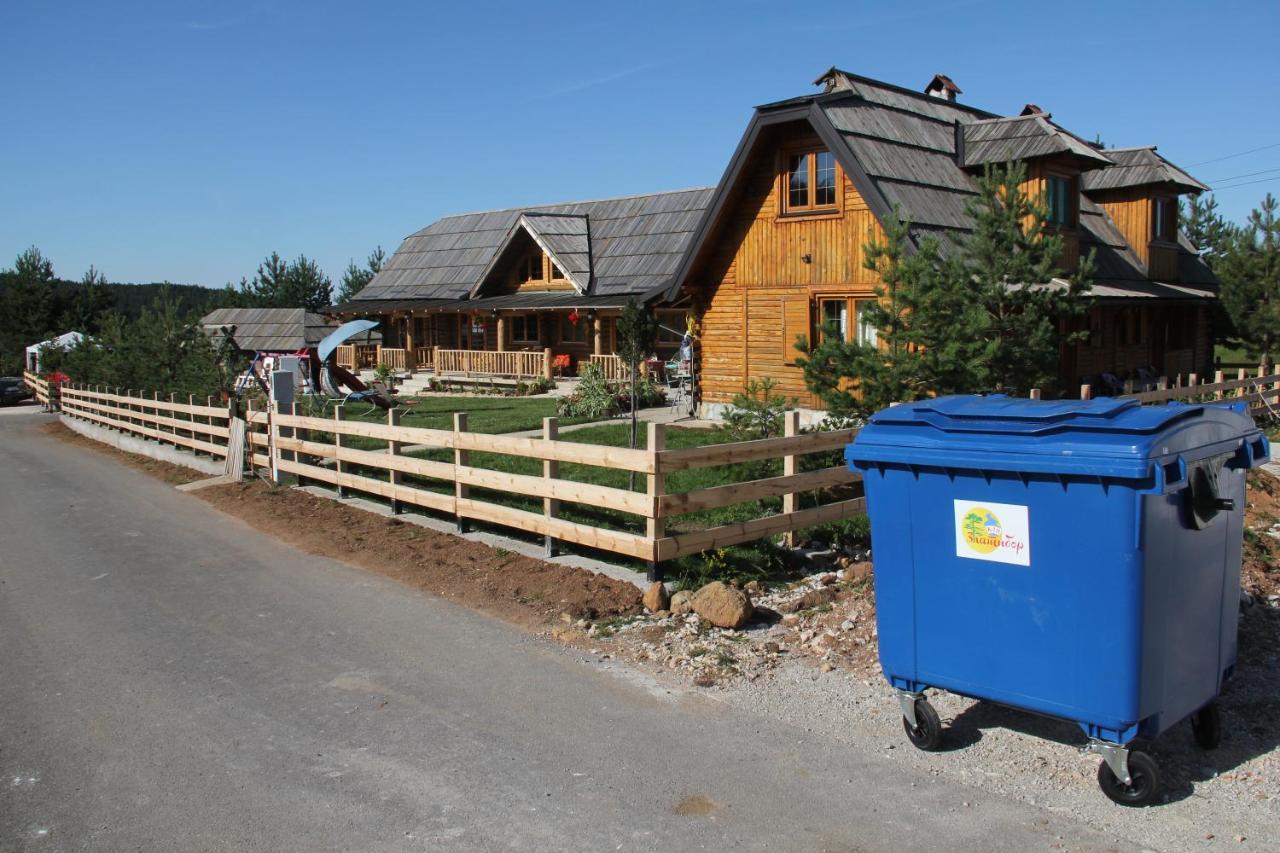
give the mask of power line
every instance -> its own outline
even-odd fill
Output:
[[[1225,183],[1244,178],[1280,172],[1280,168],[1273,168],[1264,170],[1216,179],[1209,183]]]
[[[1189,164],[1189,167],[1193,167],[1222,161],[1269,149],[1280,147],[1280,142],[1277,142],[1256,148],[1203,161],[1196,163]]]
[[[1217,192],[1223,190],[1252,185],[1262,183],[1266,183],[1276,181],[1280,181],[1280,175],[1267,178],[1262,178],[1255,180],[1242,182],[1213,188],[1213,192]]]

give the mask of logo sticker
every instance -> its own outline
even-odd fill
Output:
[[[1024,566],[1030,566],[1030,548],[1028,510],[1026,506],[997,503],[954,500],[956,543],[956,556],[965,558],[991,561]]]

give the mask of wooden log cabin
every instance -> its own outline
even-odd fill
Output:
[[[1059,381],[1064,390],[1088,383],[1107,394],[1129,378],[1209,371],[1213,352],[1209,308],[1217,293],[1216,280],[1177,226],[1178,196],[1208,189],[1150,148],[1100,149],[1056,125],[1050,116],[1030,103],[1020,115],[1005,117],[958,103],[959,87],[937,74],[922,91],[914,91],[832,68],[815,82],[822,92],[757,108],[712,200],[667,299],[687,299],[700,319],[701,403],[709,415],[733,399],[748,380],[773,377],[780,392],[811,408],[817,406],[794,362],[798,337],[813,341],[824,324],[834,322],[849,340],[874,341],[877,332],[861,320],[863,307],[875,298],[876,274],[863,268],[864,246],[883,237],[883,222],[894,215],[909,223],[913,244],[932,235],[947,250],[972,229],[965,206],[985,165],[1018,160],[1027,164],[1026,192],[1046,201],[1051,225],[1065,238],[1063,270],[1073,271],[1082,253],[1095,252],[1094,305],[1087,316],[1088,339],[1063,351]]]
[[[939,74],[920,92],[832,68],[815,81],[821,92],[757,107],[717,187],[446,217],[408,238],[364,292],[333,312],[346,316],[383,316],[386,346],[403,345],[410,367],[435,361],[439,371],[447,352],[527,352],[544,367],[557,354],[574,362],[609,358],[614,349],[613,321],[629,295],[655,308],[665,328],[659,354],[673,353],[687,321],[698,332],[698,386],[703,413],[713,416],[752,379],[774,378],[780,392],[811,409],[819,404],[804,386],[794,344],[832,321],[848,339],[874,340],[876,331],[860,319],[877,281],[862,265],[866,243],[883,237],[883,223],[895,215],[909,222],[912,242],[934,237],[951,250],[973,227],[965,206],[985,165],[1019,160],[1027,165],[1027,190],[1047,203],[1051,224],[1065,238],[1064,270],[1071,272],[1084,252],[1097,257],[1087,339],[1061,353],[1060,386],[1072,390],[1087,382],[1106,394],[1128,378],[1209,372],[1212,349],[1210,310],[1218,283],[1177,225],[1178,197],[1208,188],[1149,148],[1101,149],[1073,135],[1032,104],[1015,116],[1003,116],[960,103],[956,84]]]
[[[445,217],[405,239],[384,268],[351,302],[328,309],[338,317],[382,317],[383,360],[406,370],[429,368],[441,374],[518,377],[576,373],[581,364],[596,360],[612,378],[622,375],[616,355],[616,319],[629,298],[652,307],[672,285],[673,275],[704,212],[714,188],[699,188],[639,196],[509,209]],[[655,305],[662,328],[656,345],[659,357],[674,356],[686,327],[683,309]]]

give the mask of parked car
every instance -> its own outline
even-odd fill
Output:
[[[31,398],[34,394],[26,385],[22,378],[10,377],[0,377],[0,405],[11,405],[19,403]]]

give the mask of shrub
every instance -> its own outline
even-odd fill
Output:
[[[783,416],[791,401],[782,395],[774,393],[776,381],[768,377],[762,380],[750,379],[742,392],[737,394],[723,416],[723,428],[736,441],[754,440],[779,436],[783,433]]]
[[[617,388],[606,380],[602,370],[598,365],[588,364],[581,370],[579,383],[573,394],[560,400],[558,413],[561,417],[580,418],[595,420],[614,416],[622,411]]]

